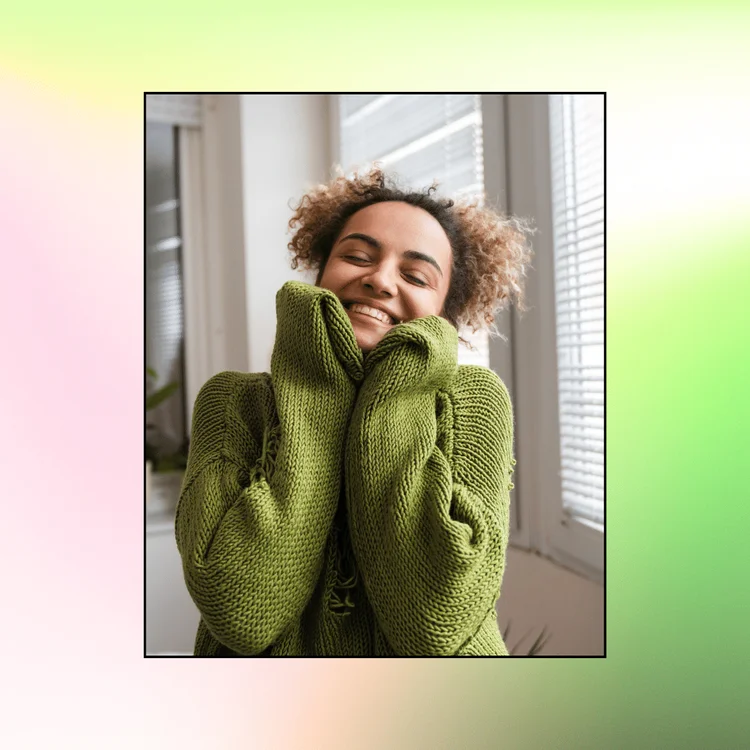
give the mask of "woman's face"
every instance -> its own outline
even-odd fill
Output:
[[[383,202],[366,207],[351,216],[336,239],[318,286],[333,291],[348,309],[354,300],[389,313],[390,319],[387,323],[364,313],[347,309],[360,348],[366,353],[375,347],[396,321],[403,322],[430,315],[440,315],[450,286],[451,276],[452,252],[448,238],[438,221],[423,209],[401,202]]]

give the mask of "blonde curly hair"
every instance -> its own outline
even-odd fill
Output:
[[[300,262],[306,268],[318,271],[315,285],[319,285],[330,253],[347,220],[359,210],[378,202],[399,201],[424,209],[440,223],[450,242],[452,253],[451,283],[441,313],[457,330],[461,325],[471,327],[473,333],[483,328],[504,339],[495,326],[495,316],[508,307],[513,297],[518,311],[525,312],[523,282],[533,254],[527,237],[537,231],[525,219],[499,214],[488,208],[481,207],[478,197],[464,202],[431,196],[438,186],[437,182],[419,192],[400,187],[393,175],[388,175],[377,165],[368,172],[347,178],[341,173],[328,183],[317,186],[302,197],[289,222],[289,228],[295,231],[287,247],[293,255],[292,268],[296,270]],[[459,336],[460,340],[473,351],[472,344]]]

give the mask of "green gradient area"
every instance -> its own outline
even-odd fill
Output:
[[[608,653],[616,666],[616,691],[625,694],[641,725],[651,725],[650,747],[670,738],[670,746],[719,747],[716,741],[740,741],[739,727],[749,728],[745,706],[750,687],[743,637],[750,620],[746,597],[748,568],[744,529],[749,519],[748,439],[739,432],[750,422],[747,292],[750,279],[750,231],[714,231],[694,227],[691,235],[673,232],[671,238],[682,249],[682,262],[676,261],[670,273],[649,277],[648,257],[658,257],[660,245],[638,247],[636,254],[645,260],[640,269],[630,264],[628,276],[618,276],[608,263],[607,402]],[[643,738],[642,730],[632,725],[627,734]],[[685,216],[686,227],[693,223],[692,216]]]

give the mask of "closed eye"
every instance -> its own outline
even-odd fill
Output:
[[[420,286],[427,286],[427,283],[417,278],[407,274],[404,275],[415,283]],[[343,258],[358,261],[364,262],[368,262],[366,259],[355,256],[342,256]]]

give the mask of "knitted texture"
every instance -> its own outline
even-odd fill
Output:
[[[513,421],[510,397],[500,378],[486,367],[457,365],[457,332],[443,317],[427,316],[396,327],[365,360],[365,379],[359,393],[347,439],[346,486],[353,547],[372,606],[386,638],[397,653],[405,655],[508,654],[497,627],[495,608],[502,580],[507,545]]]
[[[176,515],[175,533],[186,586],[201,615],[193,653],[206,656],[401,655],[508,655],[497,627],[495,603],[500,593],[508,535],[509,482],[512,465],[513,418],[509,396],[501,380],[487,368],[456,365],[457,331],[446,321],[434,315],[394,326],[371,352],[363,357],[346,311],[333,292],[296,281],[285,283],[276,296],[277,329],[270,374],[227,371],[213,376],[200,390],[194,408],[190,450]]]

